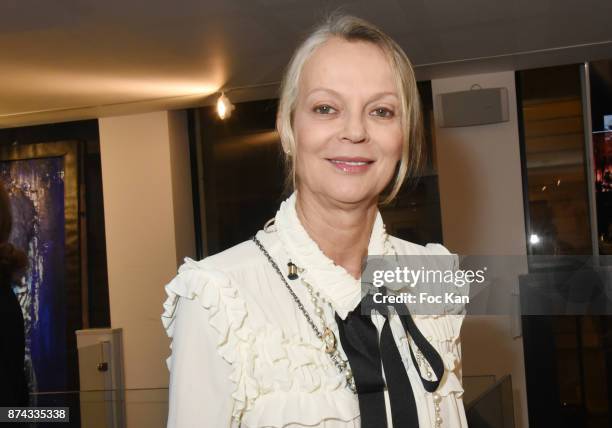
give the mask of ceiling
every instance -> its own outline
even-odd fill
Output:
[[[234,101],[274,97],[283,68],[300,39],[324,14],[339,8],[375,23],[399,42],[415,65],[419,80],[470,73],[523,69],[612,57],[612,0],[379,0],[375,1],[269,0],[185,1],[137,0],[61,0],[57,1],[3,0],[0,4],[0,128],[209,104],[216,91],[226,88]]]

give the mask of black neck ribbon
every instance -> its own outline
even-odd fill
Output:
[[[405,329],[421,352],[436,376],[436,380],[431,381],[423,377],[412,350],[410,346],[411,358],[426,391],[433,392],[437,389],[444,374],[444,365],[441,357],[432,345],[425,338],[416,325],[406,306],[398,303],[390,304],[375,303],[372,294],[368,293],[354,310],[343,320],[336,314],[335,318],[338,326],[340,341],[349,361],[354,378],[358,396],[362,428],[376,428],[387,427],[387,421],[384,396],[385,385],[388,390],[393,424],[393,428],[419,428],[417,409],[413,391],[403,362],[392,333],[389,321],[391,314],[388,307],[393,306]],[[385,319],[379,338],[377,329],[371,318],[372,309],[378,311]],[[383,368],[385,377],[381,376]]]

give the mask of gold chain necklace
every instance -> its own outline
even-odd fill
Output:
[[[357,391],[353,375],[348,362],[342,358],[338,349],[335,335],[325,322],[323,309],[318,304],[319,295],[318,297],[312,286],[302,279],[302,281],[306,286],[311,296],[311,299],[315,307],[315,311],[322,321],[323,327],[322,331],[317,327],[312,318],[295,292],[289,284],[277,264],[257,238],[253,235],[252,239],[256,245],[262,252],[277,273],[305,318],[317,337],[322,341],[325,346],[325,350],[328,355],[341,374],[343,374],[348,388],[356,395]]]

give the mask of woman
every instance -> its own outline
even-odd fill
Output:
[[[389,426],[456,427],[467,426],[461,397],[459,332],[462,316],[400,317],[374,310],[372,317],[362,315],[367,301],[361,301],[360,276],[365,255],[422,254],[450,254],[440,245],[419,246],[387,235],[377,206],[385,189],[391,189],[385,200],[392,199],[419,157],[419,103],[412,66],[399,46],[373,25],[351,16],[333,16],[317,29],[298,47],[289,65],[282,84],[277,125],[288,164],[288,180],[296,191],[282,203],[275,217],[251,240],[198,262],[187,258],[167,287],[162,320],[172,343],[172,355],[167,361],[170,370],[169,427],[303,427],[385,427]]]
[[[27,256],[8,242],[12,226],[12,220],[8,194],[0,181],[0,324],[2,328],[0,335],[0,374],[0,406],[29,406],[28,390],[24,366],[25,347],[24,322],[20,305],[11,288],[12,281],[27,265]]]

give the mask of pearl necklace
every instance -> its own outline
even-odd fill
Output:
[[[435,415],[434,420],[435,428],[441,428],[443,420],[440,414],[440,403],[442,398],[438,392],[429,393],[432,395],[434,405],[434,411]],[[428,380],[433,376],[431,372],[430,367],[423,355],[420,349],[417,346],[415,355],[416,357],[418,367],[424,366],[426,369],[426,376]]]
[[[252,239],[265,256],[279,276],[295,302],[299,310],[300,310],[318,338],[322,341],[325,346],[325,350],[340,373],[344,375],[347,387],[356,395],[357,391],[353,375],[348,362],[342,358],[338,349],[335,335],[326,323],[323,310],[319,305],[319,301],[322,297],[316,293],[311,285],[302,280],[308,290],[315,308],[315,312],[322,322],[323,327],[322,331],[317,327],[301,301],[287,281],[276,263],[259,240],[254,235]]]

